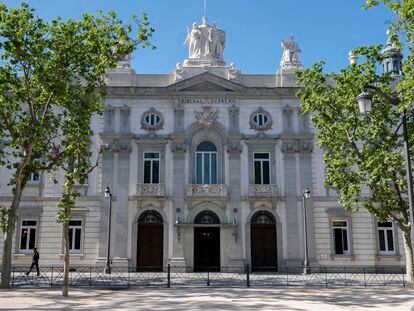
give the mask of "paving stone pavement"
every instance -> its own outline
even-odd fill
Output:
[[[342,310],[402,310],[407,311],[414,310],[414,291],[406,288],[369,288],[365,289],[347,288],[323,289],[286,288],[268,289],[246,288],[191,288],[141,288],[117,290],[80,288],[70,290],[70,297],[66,298],[62,297],[59,289],[41,289],[27,288],[0,290],[0,310],[155,310],[266,310],[327,310],[331,311]]]

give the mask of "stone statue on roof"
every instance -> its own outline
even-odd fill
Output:
[[[187,29],[188,34],[184,44],[189,45],[189,62],[193,61],[197,62],[198,60],[210,62],[213,64],[224,64],[224,51],[226,40],[226,36],[225,31],[218,29],[216,21],[212,26],[208,24],[207,17],[203,17],[201,26],[194,22],[192,31]]]
[[[281,45],[284,50],[280,64],[281,68],[284,69],[298,69],[303,68],[303,66],[300,60],[300,56],[301,50],[298,45],[294,40],[294,36],[290,34],[289,40],[287,41],[282,40]]]

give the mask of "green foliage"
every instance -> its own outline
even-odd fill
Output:
[[[407,107],[402,104],[398,107],[394,107],[378,95],[374,95],[372,112],[366,116],[361,117],[356,99],[365,85],[376,85],[391,96],[395,96],[390,87],[392,80],[390,76],[377,74],[381,59],[380,51],[382,46],[357,48],[354,52],[365,60],[343,69],[338,73],[327,74],[323,72],[323,63],[317,63],[312,68],[297,72],[299,84],[304,87],[297,93],[301,97],[303,113],[311,113],[311,119],[318,131],[317,137],[319,146],[324,149],[324,158],[326,169],[326,182],[338,190],[340,197],[340,201],[347,209],[355,211],[362,206],[381,220],[393,219],[401,229],[407,231],[409,228],[408,205],[404,197],[407,193],[407,188],[403,146],[403,138],[400,130],[396,131],[402,119],[402,110]],[[414,132],[411,125],[410,132]]]
[[[84,14],[80,20],[64,20],[58,17],[50,22],[45,21],[35,15],[35,11],[23,2],[19,8],[9,8],[0,2],[0,165],[9,168],[13,174],[9,183],[12,187],[17,202],[28,178],[33,171],[51,171],[72,161],[77,168],[65,177],[69,182],[82,180],[89,165],[89,139],[91,135],[90,122],[92,115],[99,112],[104,94],[105,76],[107,70],[116,66],[117,62],[133,51],[137,46],[152,47],[149,41],[154,31],[144,13],[140,20],[134,16],[128,25],[119,20],[114,12],[105,13],[98,11],[96,15]],[[13,206],[10,211],[11,215],[15,215],[17,206]],[[137,38],[131,37],[134,32]]]
[[[299,83],[305,87],[298,93],[302,98],[304,112],[312,114],[312,120],[318,130],[317,138],[324,151],[324,158],[326,169],[326,182],[337,189],[346,208],[353,210],[363,207],[382,220],[393,219],[405,233],[410,230],[408,205],[406,199],[408,193],[403,148],[403,138],[399,127],[405,110],[412,112],[411,106],[414,101],[414,59],[413,55],[414,37],[414,2],[410,0],[365,0],[365,8],[372,8],[382,3],[390,8],[396,15],[395,22],[390,25],[390,40],[399,48],[408,51],[403,66],[405,76],[399,79],[394,92],[390,87],[392,81],[390,76],[377,74],[382,59],[380,46],[358,48],[353,53],[362,56],[362,62],[343,69],[337,74],[324,74],[323,63],[317,63],[312,68],[298,72]],[[395,97],[397,91],[402,103],[397,107],[393,107],[378,96],[373,97],[373,109],[369,116],[360,116],[356,101],[356,97],[365,85],[375,85],[391,97]],[[413,151],[414,136],[410,134],[409,144]],[[409,134],[414,132],[413,124],[409,123]]]
[[[400,83],[398,87],[401,92],[405,102],[410,103],[414,102],[414,26],[414,0],[367,0],[365,4],[365,8],[372,8],[382,3],[395,13],[395,21],[390,25],[391,38],[393,42],[402,49],[404,48],[407,52],[405,56],[405,60],[403,68],[406,78]]]

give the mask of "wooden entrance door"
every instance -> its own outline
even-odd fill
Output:
[[[277,263],[276,224],[251,224],[251,255],[252,271],[277,271]]]
[[[162,271],[163,263],[163,224],[159,224],[155,223],[151,224],[138,224],[138,234],[137,257],[137,271]]]
[[[220,227],[194,227],[194,271],[220,271]]]

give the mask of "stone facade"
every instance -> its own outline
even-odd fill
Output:
[[[233,63],[228,67],[223,60],[207,54],[178,64],[172,73],[159,75],[137,74],[130,66],[130,57],[125,58],[120,66],[108,73],[108,86],[104,113],[93,118],[93,160],[102,149],[99,167],[90,174],[87,185],[79,186],[81,196],[73,213],[72,234],[73,240],[71,261],[73,265],[95,265],[104,263],[107,243],[108,201],[103,195],[103,189],[110,187],[113,197],[111,257],[114,265],[135,267],[175,265],[195,269],[206,266],[234,267],[249,264],[254,268],[270,268],[302,265],[304,254],[302,191],[308,187],[313,197],[306,201],[309,254],[311,265],[331,266],[358,265],[404,265],[402,241],[394,225],[385,228],[391,238],[385,238],[375,218],[364,211],[351,214],[340,207],[335,190],[324,184],[324,169],[321,150],[315,145],[315,132],[307,116],[300,113],[301,102],[296,96],[294,69],[302,67],[299,58],[300,49],[291,36],[289,42],[283,42],[284,51],[280,70],[274,75],[243,75]],[[42,265],[60,265],[62,261],[62,229],[55,221],[56,207],[63,181],[62,172],[42,173],[28,184],[22,200],[16,232],[13,255],[14,265],[27,264],[30,260],[30,246],[36,245],[40,251]],[[10,189],[6,186],[10,171],[0,168],[0,204],[7,204],[11,201]],[[210,234],[217,239],[210,243],[202,237]],[[272,258],[270,263],[261,259],[265,254]],[[269,243],[263,243],[263,237],[269,237]],[[210,246],[212,254],[203,253]],[[285,49],[294,46],[293,54]],[[143,254],[146,248],[152,255]],[[52,176],[59,182],[53,184]]]

